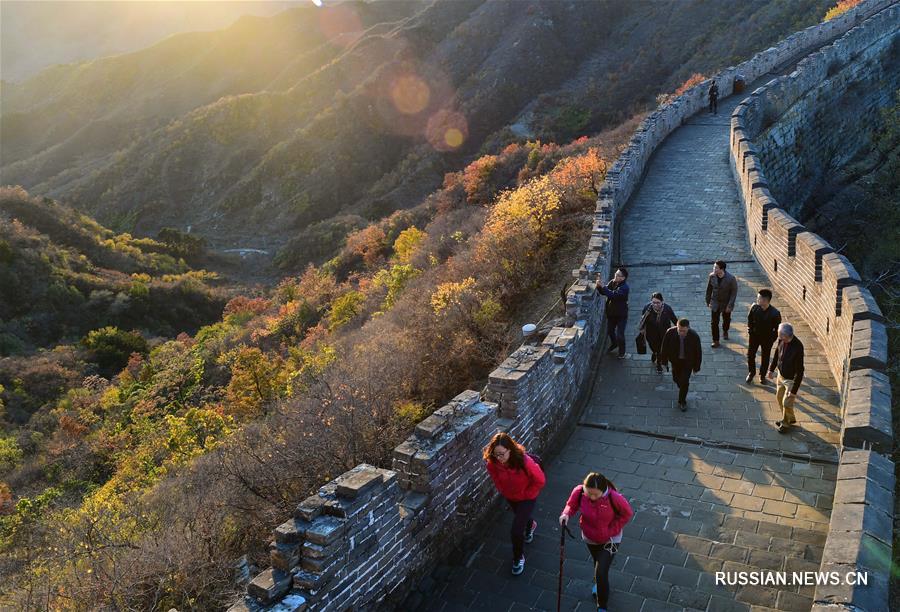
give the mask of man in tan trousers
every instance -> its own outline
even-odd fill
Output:
[[[795,337],[793,327],[788,323],[781,323],[778,327],[778,337],[776,349],[769,367],[768,377],[773,379],[775,370],[778,369],[776,398],[782,411],[782,419],[775,422],[779,432],[784,433],[788,431],[790,427],[796,423],[793,407],[798,390],[804,374],[804,348],[799,339]]]

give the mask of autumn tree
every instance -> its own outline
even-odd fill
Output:
[[[81,341],[82,346],[88,350],[98,365],[106,372],[113,373],[121,369],[127,364],[129,356],[133,353],[148,354],[148,344],[138,332],[133,331],[127,332],[113,326],[109,326],[91,331]]]
[[[551,181],[562,190],[563,198],[567,208],[583,208],[594,203],[599,194],[599,189],[606,174],[607,166],[596,147],[590,147],[585,153],[565,158],[554,168],[550,175]]]
[[[562,201],[562,191],[545,176],[530,181],[517,189],[503,192],[490,212],[477,246],[477,256],[496,279],[496,285],[501,287],[501,294],[510,296],[535,283],[533,276],[542,272],[546,257],[552,248],[558,235],[554,223]]]
[[[241,420],[254,417],[266,412],[268,404],[284,396],[286,379],[282,357],[275,355],[268,355],[255,347],[241,346],[223,355],[222,360],[230,366],[231,378],[226,389],[226,412]]]
[[[427,236],[426,233],[413,226],[402,231],[394,243],[393,248],[397,261],[401,264],[409,264],[415,251]]]

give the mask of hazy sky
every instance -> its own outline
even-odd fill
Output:
[[[175,1],[138,0],[134,1],[26,0],[3,0],[0,4],[0,79],[19,81],[50,65],[90,59],[144,48],[171,34],[190,31],[221,29],[245,14],[271,15],[297,4],[307,3],[312,0],[252,0],[234,1],[212,0]]]

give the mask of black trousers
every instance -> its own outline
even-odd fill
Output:
[[[518,561],[524,554],[524,543],[525,533],[527,529],[531,524],[533,511],[536,503],[536,499],[531,500],[517,501],[508,501],[514,514],[514,517],[510,534],[513,551],[513,561]]]
[[[730,329],[731,313],[724,310],[713,310],[711,313],[711,329],[713,342],[719,342],[719,320],[721,314],[722,322],[722,329],[725,333]]]
[[[619,355],[625,355],[626,350],[625,339],[625,330],[627,322],[627,315],[622,317],[616,317],[607,315],[607,332],[612,344],[617,346]]]
[[[712,113],[717,113],[717,99],[718,98],[714,97],[709,99],[709,112]]]
[[[684,360],[676,359],[671,362],[672,377],[679,390],[678,402],[681,404],[685,403],[689,388],[689,383],[692,370],[689,364]]]
[[[775,339],[761,339],[750,333],[747,354],[747,359],[748,371],[750,375],[756,375],[755,359],[757,350],[761,348],[761,365],[760,372],[763,376],[767,372],[770,363],[771,351]]]
[[[597,586],[597,604],[599,608],[606,609],[610,592],[609,571],[615,554],[612,550],[616,550],[618,545],[609,543],[604,545],[596,544],[586,544],[594,561],[595,577],[595,582]]]

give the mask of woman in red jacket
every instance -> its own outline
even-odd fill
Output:
[[[515,442],[507,433],[496,433],[484,450],[484,454],[487,470],[500,494],[507,500],[514,513],[511,535],[513,554],[512,574],[519,575],[524,571],[524,542],[532,542],[537,523],[531,518],[537,498],[545,483],[545,477],[540,467],[525,451],[524,447]]]
[[[595,563],[595,583],[593,590],[598,607],[598,612],[605,612],[607,606],[610,589],[609,580],[609,570],[622,538],[622,530],[634,513],[628,502],[616,489],[612,482],[599,473],[590,472],[582,483],[574,488],[559,519],[561,525],[566,525],[569,519],[580,511],[581,515],[579,525],[585,542]]]

